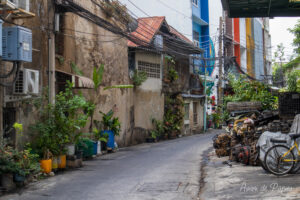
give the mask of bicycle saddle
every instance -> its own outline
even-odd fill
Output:
[[[292,137],[290,138],[292,139],[296,139],[300,137],[300,134],[292,134],[288,136]]]

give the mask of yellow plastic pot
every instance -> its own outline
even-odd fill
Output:
[[[53,157],[52,162],[52,168],[53,170],[57,170],[58,168],[58,162],[59,158],[57,157]]]
[[[52,170],[52,159],[47,159],[49,160],[40,160],[41,171],[45,173],[50,173]]]
[[[61,169],[65,169],[66,167],[66,155],[62,155],[60,156],[59,157],[58,168]]]

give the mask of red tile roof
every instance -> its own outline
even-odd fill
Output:
[[[156,17],[151,17],[139,18],[138,21],[138,28],[133,32],[130,34],[139,40],[146,43],[147,44],[151,44],[152,40],[155,35],[159,31],[161,27],[164,22],[167,23],[164,16],[154,16]],[[193,44],[189,39],[179,32],[174,28],[172,26],[168,25],[168,27],[170,31],[170,33],[175,35],[179,38],[188,43]],[[128,46],[131,47],[137,47],[141,45],[139,45],[131,41],[128,41]]]
[[[165,17],[149,17],[145,18],[139,18],[138,21],[138,27],[135,31],[131,33],[131,35],[148,44],[150,44],[151,43],[153,38],[157,32],[158,32],[162,25],[165,20]],[[128,41],[128,46],[131,47],[136,47],[140,45],[138,45],[131,41]]]

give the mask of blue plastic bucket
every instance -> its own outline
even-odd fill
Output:
[[[114,142],[115,143],[114,139],[114,135],[113,131],[109,130],[104,130],[106,131],[102,131],[101,134],[101,135],[108,134],[108,138],[107,147],[113,149],[115,148]]]
[[[98,142],[93,142],[93,155],[97,155]]]

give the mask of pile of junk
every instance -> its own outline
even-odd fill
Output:
[[[228,124],[226,131],[213,137],[213,144],[217,156],[220,157],[229,156],[229,161],[233,162],[233,161],[242,163],[246,165],[261,166],[263,167],[264,154],[273,144],[270,142],[271,138],[285,139],[289,139],[288,134],[295,133],[300,134],[300,114],[300,102],[300,94],[296,92],[297,96],[290,96],[289,98],[295,97],[290,101],[285,100],[282,104],[279,97],[279,110],[277,111],[262,110],[262,106],[260,102],[231,102],[227,104],[227,109],[230,113],[231,119]]]

